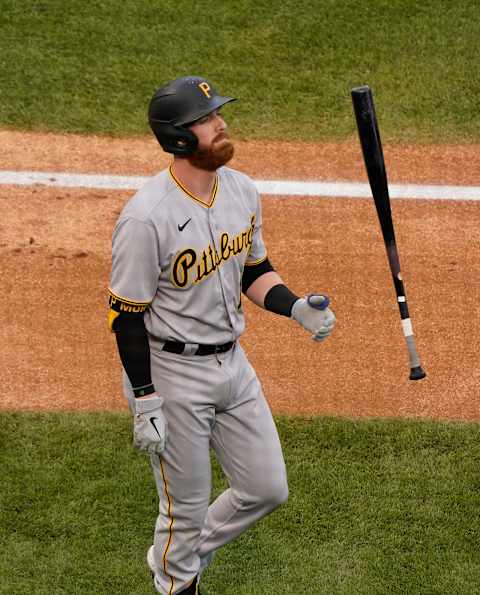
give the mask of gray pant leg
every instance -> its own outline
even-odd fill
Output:
[[[215,414],[214,406],[210,403],[203,368],[196,369],[200,362],[194,362],[186,375],[188,363],[182,360],[176,362],[174,357],[161,358],[153,353],[152,360],[152,376],[158,391],[164,398],[163,410],[168,423],[168,436],[165,450],[161,457],[151,455],[150,459],[159,498],[158,518],[155,525],[153,557],[155,562],[155,586],[159,592],[172,595],[186,587],[199,570],[198,541],[203,527],[211,492],[210,436]],[[134,405],[130,384],[127,379],[124,385],[131,410]],[[219,380],[211,375],[213,384]],[[214,373],[218,364],[212,367]]]
[[[246,358],[242,349],[238,348],[235,370],[232,383],[236,390],[227,409],[217,413],[212,436],[212,445],[229,483],[229,488],[210,505],[200,539],[199,554],[202,558],[236,538],[244,531],[287,500],[288,496],[288,489],[285,466],[281,447],[276,427],[256,374]]]
[[[164,411],[170,428],[165,451],[161,458],[152,456],[151,461],[159,497],[159,513],[156,524],[154,543],[156,582],[159,591],[172,595],[185,587],[199,571],[200,558],[232,540],[287,499],[288,491],[285,466],[276,428],[258,380],[241,347],[237,346],[231,352],[214,357],[189,357],[152,353],[152,377],[158,391],[164,398]],[[210,440],[228,480],[230,487],[209,507],[211,485]],[[133,405],[133,396],[127,379],[125,385],[127,397]]]

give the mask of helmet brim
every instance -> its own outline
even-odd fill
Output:
[[[234,102],[238,99],[231,97],[216,96],[211,99],[207,108],[193,110],[186,114],[181,120],[177,120],[175,123],[176,126],[184,126],[193,124],[196,121],[204,117],[228,103]]]

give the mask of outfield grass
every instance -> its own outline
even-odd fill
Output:
[[[423,141],[477,141],[480,137],[480,47],[478,40],[480,13],[477,0],[365,0],[321,0],[281,0],[238,0],[234,2],[212,2],[205,0],[133,0],[90,2],[83,0],[2,0],[0,15],[0,126],[88,133],[130,134],[147,133],[145,107],[156,86],[181,74],[196,73],[211,77],[226,92],[243,99],[227,109],[236,137],[316,140],[345,137],[355,133],[350,97],[351,87],[368,83],[374,90],[384,140]]]
[[[320,419],[278,419],[289,474],[290,498],[286,505],[218,553],[216,561],[205,576],[204,589],[207,595],[468,594],[479,593],[480,425],[395,421],[359,421]],[[152,535],[157,506],[155,489],[146,458],[130,448],[130,421],[127,414],[27,413],[2,413],[0,440],[2,483],[0,510],[0,591],[1,595],[46,594],[153,594],[143,557]],[[224,488],[223,479],[215,463],[215,494]]]

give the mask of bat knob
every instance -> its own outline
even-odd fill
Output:
[[[425,372],[420,365],[415,367],[411,368],[409,379],[412,380],[418,380],[422,379],[427,376]]]

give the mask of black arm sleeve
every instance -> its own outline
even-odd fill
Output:
[[[111,329],[115,332],[118,350],[125,371],[133,387],[135,396],[143,396],[151,393],[155,391],[152,383],[150,367],[150,351],[147,334],[143,318],[144,312],[130,313],[122,312],[115,320]]]
[[[246,265],[243,272],[242,279],[242,292],[246,294],[248,288],[252,285],[255,280],[264,274],[268,272],[275,271],[273,267],[267,257],[265,260],[257,264],[253,265]]]

